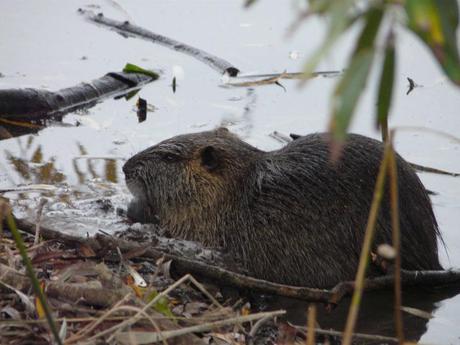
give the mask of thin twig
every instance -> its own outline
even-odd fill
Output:
[[[43,198],[42,198],[39,203],[36,214],[36,227],[35,236],[33,244],[36,245],[39,243],[40,233],[40,228],[42,216],[43,209],[44,207],[47,203],[47,199]]]
[[[309,345],[314,345],[315,343],[315,339],[316,319],[316,306],[313,304],[311,304],[308,309],[307,330],[307,340],[306,344]]]
[[[271,76],[267,78],[259,79],[255,80],[238,82],[232,83],[228,83],[224,84],[225,86],[238,87],[247,87],[256,86],[267,85],[276,84],[281,79],[285,77],[286,73],[287,72],[283,72],[282,74]]]
[[[425,172],[449,176],[456,177],[460,176],[460,173],[456,173],[447,171],[440,169],[430,167],[421,165],[414,163],[409,163],[414,169],[421,172]]]
[[[358,339],[369,340],[384,342],[392,342],[397,343],[398,339],[394,337],[391,337],[378,335],[359,333],[353,333],[352,335],[354,339]],[[315,328],[315,333],[319,334],[328,335],[339,337],[344,337],[344,333],[339,331],[331,330],[327,330],[319,328]],[[295,328],[304,332],[306,332],[309,330],[305,327],[291,325]]]
[[[460,143],[460,137],[451,134],[441,130],[438,130],[430,128],[418,126],[397,126],[392,129],[394,136],[399,132],[402,131],[415,131],[426,132],[437,135],[441,137],[449,139],[454,141],[458,143]]]
[[[131,339],[129,337],[133,336],[137,344],[144,344],[161,341],[161,340],[193,333],[208,331],[218,327],[235,324],[239,324],[264,318],[268,316],[273,317],[285,314],[285,310],[277,310],[279,311],[265,312],[243,316],[239,316],[217,321],[170,331],[165,331],[160,334],[151,332],[132,332],[119,334],[116,338],[120,341]]]
[[[158,294],[148,303],[140,310],[143,312],[154,305],[163,297],[189,279],[189,273],[178,280],[166,289]],[[98,332],[98,337],[114,332],[121,330],[122,328],[130,326],[138,321],[140,317],[141,313],[140,311],[128,319],[119,324],[109,328],[99,333]]]
[[[82,328],[75,334],[70,338],[66,340],[66,344],[70,344],[75,342],[79,340],[89,333],[94,329],[101,323],[111,315],[113,310],[119,307],[126,301],[129,296],[129,294],[128,294],[100,317],[94,321],[94,322]]]
[[[130,306],[121,306],[116,309],[121,310],[128,310],[137,312],[146,317],[151,323],[156,332],[161,334],[161,331],[158,325],[150,315],[146,312],[138,308]],[[111,343],[116,333],[112,334],[107,340],[107,343]],[[168,345],[166,339],[162,339],[163,345]],[[88,341],[89,341],[95,337],[91,337],[93,338],[88,339]],[[96,335],[97,339],[98,335]],[[115,309],[114,312],[116,311]]]
[[[257,333],[261,326],[269,320],[271,319],[271,316],[267,316],[263,318],[258,320],[252,327],[249,333],[251,343],[252,343],[252,339]]]
[[[343,341],[343,345],[351,345],[352,337],[358,314],[365,281],[365,274],[369,259],[369,255],[375,230],[378,213],[384,192],[385,179],[387,171],[388,160],[388,145],[385,146],[383,159],[378,174],[372,202],[367,224],[357,272],[355,282],[354,290],[345,328]]]
[[[197,281],[194,277],[190,275],[189,278],[190,281],[206,296],[211,300],[213,304],[220,308],[223,308],[223,306],[206,290],[202,284]]]

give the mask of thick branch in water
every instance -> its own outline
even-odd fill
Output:
[[[157,34],[141,27],[132,24],[127,21],[123,22],[105,17],[102,13],[96,14],[94,12],[81,9],[77,11],[82,14],[88,21],[113,30],[126,37],[132,36],[141,38],[191,56],[216,70],[222,74],[227,73],[231,76],[236,76],[240,70],[227,61],[223,59],[208,53],[202,50],[159,34]]]
[[[27,89],[8,89],[0,90],[0,118],[8,120],[23,120],[32,121],[45,119],[57,114],[61,115],[79,108],[91,106],[101,99],[125,93],[130,89],[139,88],[145,84],[154,80],[157,78],[140,73],[111,72],[100,78],[68,88],[66,88],[53,92],[41,89],[25,88]]]

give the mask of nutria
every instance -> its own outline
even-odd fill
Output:
[[[202,242],[206,246],[220,246],[239,257],[249,273],[255,277],[286,284],[316,287],[330,287],[341,281],[354,279],[376,179],[384,148],[381,142],[356,134],[350,134],[338,163],[332,164],[329,159],[328,134],[313,134],[297,138],[279,150],[264,152],[244,142],[224,128],[216,130],[176,136],[140,152],[127,161],[123,168],[128,188],[136,198],[128,210],[128,216],[142,222],[158,222],[175,237]],[[426,190],[409,164],[397,155],[401,236],[402,267],[411,270],[434,270],[441,269],[437,253],[438,226]],[[389,198],[386,190],[378,220],[374,248],[381,243],[391,243],[391,226]]]

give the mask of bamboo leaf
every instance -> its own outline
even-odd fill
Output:
[[[356,46],[349,65],[342,78],[337,86],[333,96],[333,106],[330,127],[333,137],[336,142],[342,142],[345,138],[347,129],[360,96],[364,89],[373,59],[374,53],[374,41],[378,32],[383,14],[382,8],[373,8],[366,14],[366,23],[362,31]]]
[[[123,69],[123,72],[128,73],[138,73],[143,74],[149,76],[154,80],[158,79],[159,77],[159,75],[153,71],[144,69],[136,65],[129,63],[127,63]]]
[[[429,47],[446,74],[455,84],[460,85],[460,61],[456,36],[459,21],[458,14],[459,8],[456,0],[407,0],[405,3],[405,9],[407,14],[408,20],[407,26]]]
[[[354,55],[351,63],[337,87],[333,99],[333,112],[330,127],[334,139],[338,141],[343,141],[346,135],[346,131],[349,125],[355,108],[359,98],[365,86],[367,77],[372,63],[373,55],[374,51],[363,51]]]
[[[256,0],[246,0],[244,4],[244,7],[248,8],[254,4],[255,4]]]
[[[155,310],[173,320],[174,320],[175,317],[171,310],[169,306],[169,302],[168,298],[163,296],[159,300],[159,301],[152,306]],[[146,298],[147,302],[149,302],[153,300],[158,294],[157,290],[153,290]]]
[[[309,75],[311,74],[324,56],[328,54],[330,50],[339,37],[345,32],[347,28],[353,24],[356,18],[353,18],[347,14],[354,2],[353,0],[344,0],[342,1],[334,1],[331,5],[326,7],[329,14],[329,24],[326,36],[322,44],[307,61],[304,67],[304,74]]]
[[[378,94],[376,125],[380,124],[383,128],[386,126],[389,114],[389,110],[391,105],[392,94],[394,81],[395,65],[395,55],[394,34],[391,30],[385,42],[385,55],[383,65],[381,72]]]

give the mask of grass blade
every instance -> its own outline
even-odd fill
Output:
[[[346,325],[343,336],[343,345],[351,345],[351,343],[361,301],[364,285],[365,275],[369,260],[371,247],[374,236],[380,206],[384,193],[385,181],[388,170],[387,171],[390,158],[389,145],[386,144],[383,159],[379,171],[374,191],[374,193],[363,242],[358,269],[355,280],[355,286],[348,314]]]
[[[373,59],[374,53],[374,42],[380,26],[381,20],[383,16],[383,10],[379,8],[372,8],[366,16],[366,23],[362,31],[354,52],[351,59],[351,62],[335,90],[333,98],[333,105],[332,116],[330,124],[330,130],[332,133],[334,141],[341,142],[345,139],[347,129],[351,121],[352,116],[360,96],[365,87],[367,79]]]
[[[354,0],[344,0],[342,1],[336,1],[327,7],[329,18],[329,24],[327,34],[322,44],[307,61],[304,67],[304,71],[305,75],[310,75],[314,70],[325,55],[327,55],[330,50],[339,37],[344,33],[346,29],[354,23],[355,18],[352,18],[347,14],[354,3]]]
[[[48,304],[45,296],[40,288],[40,284],[36,276],[29,258],[23,241],[21,235],[17,229],[14,219],[11,213],[8,213],[6,216],[7,223],[10,230],[12,234],[25,266],[26,270],[28,276],[31,281],[34,292],[36,296],[39,300],[43,309],[52,333],[55,339],[56,344],[62,345],[56,325],[53,318],[51,314],[51,310]]]

